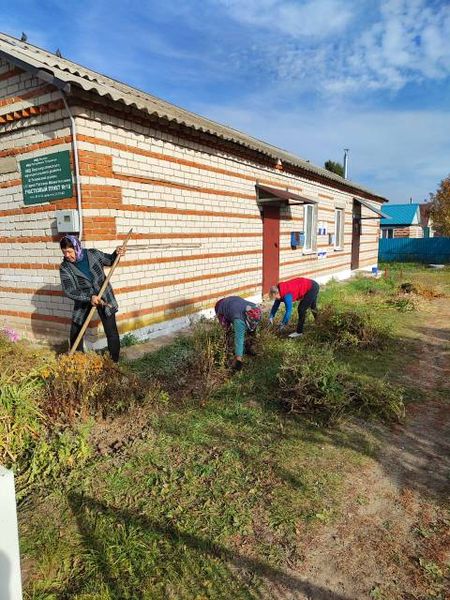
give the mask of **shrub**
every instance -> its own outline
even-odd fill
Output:
[[[322,307],[318,315],[316,322],[316,336],[322,341],[332,344],[337,347],[381,348],[385,345],[390,336],[389,326],[379,318],[369,312],[364,312],[360,309],[347,307],[341,308],[329,304]]]
[[[380,380],[356,374],[337,362],[330,346],[319,348],[306,348],[300,345],[288,347],[283,355],[278,377],[281,404],[291,413],[304,414],[321,423],[330,424],[338,420],[345,414],[356,414],[364,416],[372,416],[385,420],[397,419],[404,415],[403,393],[401,389],[391,385],[384,380]]]
[[[76,353],[72,355],[60,355],[53,365],[42,370],[42,375],[46,383],[46,398],[44,404],[44,410],[53,421],[72,422],[77,419],[85,420],[88,416],[109,415],[120,412],[135,400],[144,397],[144,392],[140,380],[134,375],[123,372],[107,355],[101,356],[95,353]]]
[[[37,373],[45,366],[51,365],[55,360],[55,353],[46,348],[38,348],[30,344],[25,340],[20,340],[12,343],[8,336],[0,334],[0,361],[2,374],[7,374],[7,377],[10,382],[17,382],[25,380]]]
[[[42,381],[36,376],[23,381],[15,382],[3,374],[0,380],[0,464],[14,469],[17,498],[20,500],[24,498],[33,484],[43,484],[57,477],[74,466],[78,467],[85,462],[90,455],[90,447],[87,439],[88,433],[87,428],[71,430],[51,427],[40,406],[44,389]]]
[[[203,395],[207,398],[226,378],[229,360],[229,352],[231,343],[232,331],[227,331],[221,327],[217,321],[209,322],[205,320],[199,322],[194,326],[191,340],[193,352],[190,358],[190,375],[192,376],[193,390],[197,395]]]
[[[0,464],[10,466],[17,461],[34,446],[36,440],[43,436],[45,418],[38,405],[38,398],[42,390],[42,384],[33,379],[17,383],[13,381],[3,373],[0,380]]]
[[[135,345],[139,343],[139,338],[138,340],[137,336],[132,333],[129,332],[122,336],[120,343],[121,347],[129,347]]]

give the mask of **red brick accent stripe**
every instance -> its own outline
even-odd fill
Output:
[[[0,269],[17,269],[34,270],[39,269],[54,270],[59,268],[59,264],[41,263],[0,263]]]
[[[30,206],[24,206],[23,208],[15,209],[10,209],[0,210],[0,218],[11,216],[16,216],[32,214],[51,213],[59,209],[63,209],[76,208],[76,198],[66,198],[68,199],[55,200],[42,205]]]
[[[241,269],[225,272],[220,272],[212,274],[202,275],[181,279],[177,279],[171,282],[163,281],[124,287],[115,289],[115,293],[119,295],[125,293],[154,289],[155,289],[169,285],[174,286],[182,284],[191,283],[197,281],[203,281],[207,282],[211,280],[240,274],[244,274],[261,271],[262,267],[254,267],[252,268]]]
[[[32,152],[39,149],[44,149],[49,147],[56,146],[64,144],[71,143],[73,137],[69,136],[66,136],[48,140],[28,145],[29,146],[11,148],[0,151],[0,157],[13,156],[27,153]]]
[[[133,239],[147,240],[162,239],[192,239],[197,238],[201,239],[212,238],[240,238],[261,237],[260,233],[235,232],[205,233],[192,232],[194,233],[168,233],[162,234],[158,233],[152,234],[133,234]],[[53,236],[4,236],[0,237],[0,244],[17,243],[28,244],[42,242],[59,242],[61,238],[61,234]],[[118,239],[123,241],[127,234],[105,234],[99,235],[92,233],[88,238],[86,235],[86,241],[109,241]]]
[[[257,292],[258,288],[254,285],[248,285],[206,295],[202,296],[198,296],[192,299],[186,299],[171,303],[161,305],[146,309],[133,311],[126,313],[119,313],[117,319],[121,321],[132,318],[138,318],[147,315],[172,309],[182,308],[185,306],[191,306],[199,302],[199,304],[208,300],[217,298],[247,290],[251,290]],[[12,316],[26,319],[39,320],[50,322],[55,322],[65,324],[70,324],[72,319],[65,317],[46,315],[37,312],[31,313],[23,311],[16,311],[0,309],[0,316]],[[95,328],[100,324],[100,320],[92,320],[88,328]]]
[[[27,108],[21,109],[0,115],[0,124],[5,124],[14,121],[18,121],[24,119],[30,118],[35,116],[48,113],[53,112],[60,109],[64,107],[63,100],[58,100],[56,101],[49,102],[38,105],[31,106]]]
[[[77,139],[84,142],[93,144],[97,146],[101,145],[107,147],[128,152],[132,154],[143,156],[194,168],[215,173],[255,182],[255,177],[227,169],[216,167],[202,163],[174,157],[152,151],[141,149],[137,147],[82,134],[80,134]],[[259,179],[260,183],[273,186],[282,185],[286,183],[267,179],[267,180]],[[292,190],[301,192],[304,188],[292,185]]]
[[[241,173],[204,164],[199,162],[195,162],[141,149],[135,147],[90,136],[79,134],[76,140],[102,146],[126,151],[133,154],[140,155],[186,166],[189,166],[201,170],[222,174],[249,181],[256,182],[256,178],[250,175],[246,175]],[[64,136],[62,137],[34,144],[20,148],[7,149],[0,151],[0,157],[8,156],[27,153],[39,149],[71,142],[71,136]],[[287,182],[282,182],[269,179],[258,178],[259,183],[271,186],[285,186]],[[293,182],[289,182],[289,186],[293,191],[302,192],[303,188]],[[95,154],[94,152],[80,149],[80,152]],[[87,153],[84,158],[89,158]],[[89,159],[85,166],[89,164]]]
[[[22,182],[21,179],[15,179],[7,181],[4,182],[0,182],[0,188],[7,188],[11,187],[20,186]]]
[[[296,260],[290,261],[285,261],[280,263],[280,266],[288,266],[297,264],[300,265],[311,264],[312,262],[317,263],[322,261],[322,260],[330,262],[329,261],[331,257],[324,259],[319,260],[314,253],[310,259],[308,254],[304,256],[303,260],[300,258]],[[350,256],[351,253],[347,252],[348,253],[340,251],[335,258],[341,258],[345,257]],[[333,268],[334,267],[329,265],[323,269]]]
[[[34,320],[40,320],[50,322],[54,322],[66,324],[71,324],[71,319],[66,317],[62,317],[53,315],[46,315],[36,312],[32,313],[23,311],[16,311],[10,310],[0,309],[0,315],[5,316],[10,316]]]
[[[21,92],[20,95],[7,97],[7,98],[0,99],[0,107],[7,106],[19,102],[42,95],[49,93],[55,90],[54,86],[48,85],[42,85],[44,86],[37,87],[27,91],[28,92]]]
[[[252,250],[233,252],[221,253],[199,254],[184,256],[176,256],[162,257],[138,260],[123,260],[119,263],[118,268],[149,265],[153,264],[168,263],[173,262],[178,263],[182,261],[204,260],[208,261],[216,258],[239,257],[249,255],[261,255],[261,249]],[[38,269],[51,270],[55,270],[59,269],[59,263],[0,263],[0,269],[13,269],[34,270]],[[156,248],[154,249],[160,251],[160,249]],[[130,246],[131,251],[133,246]]]
[[[200,296],[190,299],[184,299],[177,302],[171,302],[147,309],[132,311],[125,313],[118,313],[118,320],[121,321],[131,318],[138,318],[146,315],[173,309],[182,308],[193,305],[198,303],[202,303],[208,300],[215,299],[247,290],[251,290],[255,292],[259,292],[259,282],[257,286],[255,284],[234,288],[219,292],[215,292],[211,294]],[[101,322],[98,320],[93,322],[93,326],[97,326]]]
[[[60,290],[41,289],[29,288],[18,287],[4,286],[0,286],[0,292],[11,293],[16,293],[31,294],[45,296],[64,296],[63,292]]]
[[[167,180],[163,180],[140,176],[128,175],[115,173],[114,177],[116,180],[129,181],[136,183],[158,186],[197,192],[199,193],[230,197],[235,197],[243,199],[255,200],[255,194],[246,194],[233,191],[216,189],[172,182]]]
[[[166,281],[160,281],[151,283],[128,286],[114,289],[116,295],[160,288],[168,285],[175,286],[198,281],[209,281],[214,279],[223,278],[235,275],[261,271],[261,267],[252,267],[254,268],[239,269],[226,272],[222,272],[202,275],[180,279],[176,279],[170,282]],[[27,288],[22,287],[0,286],[0,292],[34,294],[45,296],[64,296],[63,292],[58,290]]]
[[[15,67],[4,73],[0,74],[0,81],[4,81],[8,79],[24,73],[24,71],[17,67]]]
[[[243,219],[261,220],[261,216],[258,214],[244,214],[246,213],[198,210],[166,207],[146,206],[131,204],[126,204],[119,207],[121,211],[131,211],[141,213],[156,213],[163,214],[182,215],[201,216]]]

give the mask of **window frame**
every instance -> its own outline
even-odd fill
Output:
[[[344,233],[345,213],[343,208],[339,207],[335,207],[335,217],[334,224],[335,228],[334,245],[334,250],[343,250],[344,246]]]
[[[304,204],[303,221],[304,236],[303,253],[306,254],[310,254],[314,252],[315,240],[316,238],[314,234],[315,230],[316,214],[316,205],[307,203]],[[310,246],[307,245],[308,237],[308,225],[310,229]],[[307,217],[309,213],[310,217]]]

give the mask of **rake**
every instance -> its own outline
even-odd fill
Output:
[[[76,351],[96,310],[97,306],[92,306],[86,319],[74,343],[69,351],[69,355],[73,355]],[[120,260],[121,256],[117,255],[112,265],[110,270],[103,283],[97,296],[101,300],[103,295],[116,268]],[[122,248],[125,249],[130,238],[131,237],[132,229],[130,229],[127,235],[122,244]]]

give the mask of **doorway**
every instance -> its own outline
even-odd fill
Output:
[[[267,294],[271,286],[277,284],[279,280],[279,251],[280,229],[280,206],[263,206],[263,288],[262,290],[263,294]]]
[[[352,240],[351,263],[351,270],[355,270],[359,268],[360,247],[361,229],[361,204],[355,200],[353,201],[352,224]]]

